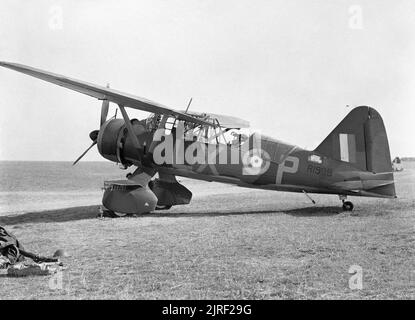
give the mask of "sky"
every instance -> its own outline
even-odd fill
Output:
[[[88,1],[16,0],[1,0],[0,21],[0,60],[20,63],[102,85],[109,83],[113,88],[161,103],[172,108],[184,109],[192,96],[191,110],[233,115],[250,121],[252,127],[267,135],[312,150],[319,144],[354,106],[369,105],[378,110],[384,119],[392,156],[415,156],[415,5],[415,1],[277,0],[215,0]],[[74,160],[90,145],[89,132],[98,128],[101,101],[7,69],[0,68],[0,160]],[[85,160],[103,160],[95,148],[85,156]],[[147,113],[129,110],[130,117],[144,118]],[[110,116],[116,110],[111,106]]]

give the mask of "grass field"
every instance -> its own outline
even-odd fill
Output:
[[[56,249],[63,248],[71,255],[62,261],[68,268],[60,276],[48,277],[10,278],[0,274],[0,298],[6,299],[241,299],[415,299],[415,163],[405,163],[406,170],[395,175],[398,199],[351,198],[356,207],[352,213],[341,211],[341,204],[336,196],[315,195],[316,205],[312,205],[305,195],[244,189],[211,183],[198,183],[188,187],[195,193],[192,204],[145,216],[116,219],[96,219],[98,205],[50,211],[28,213],[16,216],[0,217],[0,224],[16,234],[28,250],[51,255]],[[362,290],[349,288],[349,269],[354,265],[362,268]]]

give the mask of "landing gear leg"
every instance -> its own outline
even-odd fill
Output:
[[[343,204],[342,207],[344,211],[352,211],[354,207],[353,203],[350,201],[346,201],[347,197],[348,196],[343,195],[339,195],[339,197]]]

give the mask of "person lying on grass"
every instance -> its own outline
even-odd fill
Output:
[[[14,235],[1,226],[0,227],[0,268],[5,268],[16,263],[24,261],[26,257],[31,259],[36,262],[57,262],[60,261],[56,258],[51,258],[39,256],[35,254],[26,251],[22,245]]]

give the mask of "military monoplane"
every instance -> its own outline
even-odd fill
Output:
[[[123,180],[104,181],[103,209],[119,216],[146,213],[156,210],[167,210],[173,206],[189,204],[193,194],[176,179],[177,176],[236,185],[241,187],[303,193],[314,202],[310,195],[314,193],[339,195],[344,210],[353,210],[354,204],[347,200],[347,196],[358,196],[388,198],[395,198],[396,194],[388,141],[384,124],[380,114],[372,107],[360,106],[353,109],[314,150],[305,150],[295,145],[256,133],[246,133],[250,122],[234,117],[204,112],[197,112],[186,110],[180,111],[149,100],[113,89],[16,63],[0,62],[2,66],[87,95],[102,101],[99,128],[88,134],[93,144],[73,163],[75,164],[96,144],[102,157],[118,164],[123,169],[134,168]],[[151,113],[146,119],[130,119],[126,108],[142,110]],[[122,117],[108,117],[109,102],[117,105]]]

